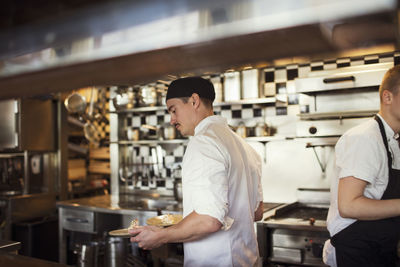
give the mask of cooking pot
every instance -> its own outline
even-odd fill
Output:
[[[116,91],[116,95],[112,99],[114,107],[116,110],[127,109],[131,109],[135,106],[136,94],[132,87],[124,86],[118,86]]]
[[[164,124],[161,128],[162,132],[162,136],[164,140],[171,140],[176,138],[176,128],[172,125],[168,123],[166,124]]]
[[[129,252],[129,244],[128,239],[121,237],[108,236],[106,239],[105,255],[106,267],[114,267],[125,266],[125,262],[127,257],[127,255]]]
[[[175,178],[174,181],[174,189],[173,187],[174,193],[174,197],[176,201],[181,202],[182,200],[182,182],[181,178]]]
[[[99,266],[98,264],[99,252],[100,248],[103,244],[101,242],[91,241],[91,242],[84,244],[76,244],[75,248],[74,253],[77,254],[77,267],[95,267]]]
[[[162,103],[162,95],[160,91],[158,90],[154,84],[151,84],[140,87],[140,88],[138,92],[138,101],[140,106],[154,106],[158,105]]]
[[[68,112],[71,113],[83,114],[85,112],[86,108],[86,101],[85,97],[77,93],[72,93],[65,99],[64,104]]]
[[[240,123],[236,129],[236,133],[243,138],[246,138],[247,136],[247,129],[245,125],[243,124],[245,123]]]

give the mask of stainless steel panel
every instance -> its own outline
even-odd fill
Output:
[[[339,136],[351,128],[364,122],[371,118],[355,118],[351,119],[324,120],[312,121],[300,121],[296,123],[296,136],[299,137],[322,136]]]
[[[345,111],[345,112],[356,111],[379,110],[380,104],[380,99],[378,90],[374,91],[358,92],[349,92],[338,94],[320,94],[315,97],[315,111],[311,108],[310,113],[340,112]]]
[[[61,208],[60,211],[60,215],[61,213],[60,219],[63,220],[59,223],[61,224],[63,229],[68,230],[81,232],[94,233],[95,231],[95,222],[94,224],[95,213],[91,211],[71,209]]]
[[[21,102],[20,127],[21,127],[20,136],[20,140],[21,144],[19,148],[20,150],[41,151],[54,151],[56,148],[56,107],[52,100],[24,99]]]
[[[386,71],[394,65],[392,61],[388,63],[368,64],[364,65],[339,68],[334,70],[327,70],[310,72],[308,77],[300,78],[295,78],[295,83],[296,91],[300,93],[312,93],[333,90],[375,86],[379,86]]]
[[[40,217],[48,216],[56,211],[55,200],[55,194],[33,194],[31,195],[22,195],[18,196],[10,197],[8,202],[11,215],[11,220],[14,222],[18,222]]]
[[[22,151],[26,150],[33,151],[54,151],[56,147],[56,138],[55,134],[56,124],[55,106],[51,100],[27,99],[9,100],[0,102],[0,150],[15,150]]]
[[[17,106],[17,102],[14,100],[5,100],[0,102],[0,148],[13,149],[18,145],[18,140],[17,135],[18,127],[16,117],[16,112],[18,112]]]
[[[273,247],[272,249],[272,253],[274,258],[283,260],[296,263],[301,263],[302,261],[302,257],[301,250],[299,249],[294,249],[277,247]]]

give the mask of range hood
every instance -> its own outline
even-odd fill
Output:
[[[191,0],[117,1],[96,1],[86,0],[89,4],[81,9],[67,10],[53,17],[52,10],[45,10],[41,13],[46,16],[25,24],[12,25],[8,28],[0,27],[0,98],[56,92],[93,85],[135,84],[155,81],[168,75],[173,76],[219,72],[245,65],[256,65],[280,58],[331,53],[345,49],[385,44],[397,44],[396,0],[338,0],[334,1],[278,0],[263,1],[259,0],[213,0],[195,1]],[[2,22],[9,22],[5,6],[2,15]],[[68,0],[60,1],[67,6]],[[38,5],[32,0],[33,6]]]

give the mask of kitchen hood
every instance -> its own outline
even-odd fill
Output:
[[[219,72],[240,66],[262,64],[273,59],[331,53],[345,49],[397,43],[396,0],[338,0],[334,1],[278,0],[247,0],[196,1],[192,0],[118,1],[97,1],[85,0],[88,4],[81,8],[62,10],[70,3],[66,0],[60,2],[54,9],[44,8],[40,13],[40,2],[28,0],[31,5],[18,6],[9,4],[2,9],[0,25],[0,98],[56,92],[94,85],[135,84],[149,82],[171,75],[175,76]],[[24,6],[36,6],[35,12],[24,11]],[[26,13],[34,17],[30,21],[20,15]],[[25,21],[29,22],[14,24],[9,21]]]

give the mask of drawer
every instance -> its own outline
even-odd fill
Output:
[[[86,211],[69,209],[62,208],[60,211],[61,217],[62,228],[66,230],[74,231],[91,233],[95,233],[95,216],[94,212],[90,211]]]

